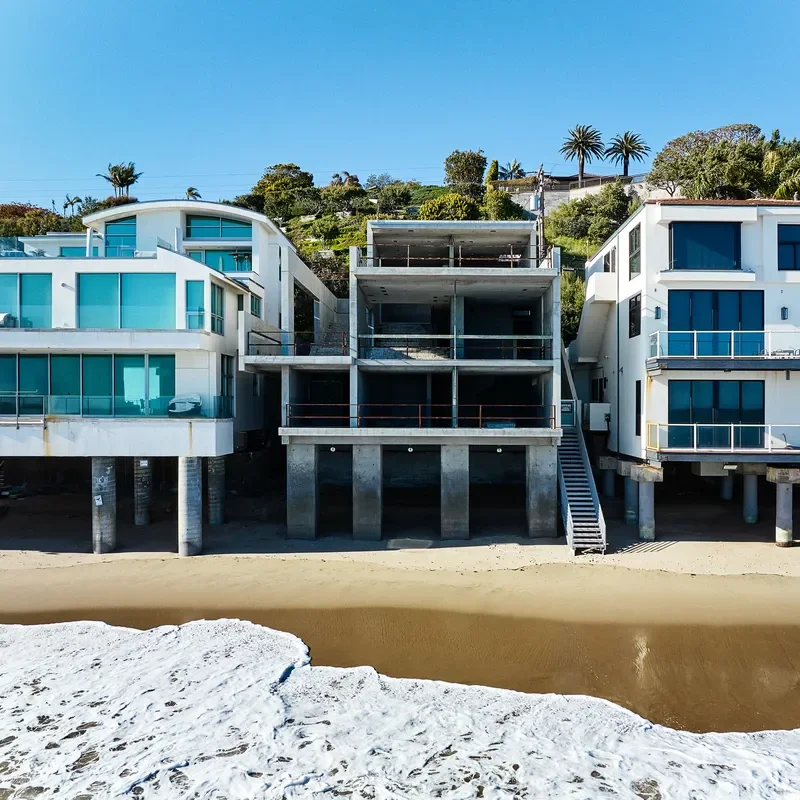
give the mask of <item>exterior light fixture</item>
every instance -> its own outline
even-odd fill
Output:
[[[413,448],[411,447],[409,447],[408,450],[409,453],[413,453]]]
[[[662,311],[660,306],[656,306],[655,311],[654,315],[656,320],[661,319],[662,313],[661,314]]]
[[[788,307],[784,306],[781,309],[781,319],[784,320],[788,320],[789,316],[789,311]]]
[[[496,451],[498,453],[503,453],[502,448],[500,448],[498,447]]]
[[[336,448],[335,447],[331,447],[329,451],[333,453],[336,452]]]

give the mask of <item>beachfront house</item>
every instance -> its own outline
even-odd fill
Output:
[[[283,414],[280,433],[287,450],[287,517],[289,537],[309,538],[331,528],[337,503],[344,507],[345,526],[357,539],[376,540],[387,532],[422,530],[450,539],[466,539],[475,526],[470,506],[489,517],[489,529],[502,529],[505,514],[516,515],[517,530],[535,538],[557,536],[558,452],[562,426],[559,273],[559,251],[538,252],[535,222],[455,222],[379,220],[368,222],[366,249],[350,249],[349,299],[308,335],[292,330],[295,294],[289,282],[282,287],[282,332],[266,336],[253,331],[241,346],[243,368],[255,373],[275,371],[281,374]],[[331,486],[323,503],[319,496]]]
[[[663,481],[667,463],[671,472],[719,478],[723,498],[732,498],[735,482],[741,480],[744,521],[757,522],[759,485],[774,484],[776,493],[776,541],[780,546],[792,543],[792,485],[800,480],[800,388],[800,202],[752,199],[743,201],[666,199],[646,201],[587,262],[586,296],[577,339],[568,347],[575,392],[582,405],[584,426],[600,435],[606,455],[597,460],[609,494],[613,492],[615,472],[625,476],[626,518],[638,522],[642,538],[654,539],[654,483]]]
[[[265,432],[263,377],[238,370],[239,341],[244,332],[281,330],[281,284],[298,283],[329,297],[297,255],[293,246],[269,218],[254,212],[217,203],[171,199],[118,206],[84,217],[85,234],[48,234],[5,243],[0,260],[0,457],[51,458],[84,457],[92,461],[93,546],[96,553],[114,549],[116,526],[116,457],[133,459],[136,524],[148,524],[154,458],[178,459],[178,546],[181,554],[197,553],[202,546],[203,458],[207,475],[209,523],[220,523],[224,515],[225,455],[259,446]]]

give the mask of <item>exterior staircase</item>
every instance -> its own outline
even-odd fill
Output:
[[[580,429],[575,426],[564,426],[558,454],[559,476],[562,516],[568,542],[575,553],[588,551],[604,553],[606,548],[606,538],[605,523]]]

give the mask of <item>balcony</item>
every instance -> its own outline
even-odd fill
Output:
[[[420,334],[399,336],[395,333],[359,335],[359,358],[366,360],[414,360],[429,361],[474,359],[487,360],[552,360],[552,336],[548,335],[452,335]]]
[[[793,458],[800,460],[800,424],[673,424],[647,423],[647,449],[660,453],[670,453],[691,454],[698,453],[770,454],[774,453],[793,454]]]
[[[555,410],[553,406],[507,404],[492,405],[446,404],[373,404],[369,403],[349,404],[289,403],[286,407],[286,428],[308,427],[325,428],[339,427],[346,428],[408,428],[424,429],[465,428],[495,430],[508,429],[555,428]]]
[[[251,356],[289,356],[294,357],[317,356],[349,356],[349,332],[331,331],[324,334],[316,334],[312,332],[276,332],[254,331],[249,331],[247,353]]]
[[[670,368],[691,369],[783,369],[796,366],[800,356],[800,330],[787,330],[755,331],[661,331],[650,334],[649,346],[648,371]]]
[[[357,269],[365,270],[398,268],[432,270],[450,269],[461,270],[508,269],[543,269],[550,270],[554,268],[551,254],[540,255],[535,247],[522,244],[493,244],[489,245],[459,244],[448,246],[440,243],[428,244],[394,241],[390,243],[381,243],[359,251]]]

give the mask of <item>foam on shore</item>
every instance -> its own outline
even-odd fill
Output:
[[[44,796],[76,797],[309,798],[339,796],[354,798],[595,798],[608,795],[626,798],[800,798],[800,730],[756,733],[692,734],[655,725],[607,701],[582,696],[530,695],[505,690],[385,677],[368,668],[311,667],[306,646],[292,635],[231,619],[138,631],[89,622],[36,626],[0,626],[0,798]]]

